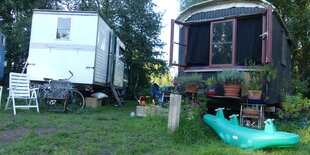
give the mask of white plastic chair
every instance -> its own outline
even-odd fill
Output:
[[[30,89],[30,82],[28,77],[27,74],[17,73],[15,73],[11,72],[9,76],[9,86],[8,91],[9,89],[9,94],[6,105],[5,110],[7,109],[9,104],[12,102],[12,107],[14,115],[16,115],[16,109],[18,108],[22,109],[37,108],[37,112],[39,113],[39,108],[37,98],[36,89]],[[15,99],[21,100],[23,100],[30,101],[25,105],[16,105]],[[32,101],[35,101],[35,105],[31,105]]]

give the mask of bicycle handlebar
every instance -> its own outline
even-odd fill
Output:
[[[69,73],[72,75],[67,79],[65,80],[68,80],[72,78],[74,74],[69,70]]]

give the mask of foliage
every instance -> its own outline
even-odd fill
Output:
[[[112,13],[105,16],[111,15],[113,19],[117,33],[124,42],[126,46],[125,61],[129,69],[128,73],[129,81],[129,92],[135,92],[149,86],[150,77],[162,74],[167,71],[167,66],[165,61],[160,57],[163,55],[163,51],[160,51],[164,43],[159,40],[160,30],[162,27],[161,22],[162,18],[162,14],[154,12],[155,4],[150,0],[138,0],[134,1],[130,0],[118,0],[114,1],[107,1],[116,5],[116,11],[113,11],[114,7],[109,7],[109,9],[112,9]],[[107,12],[106,8],[102,6],[101,11]],[[115,19],[113,17],[116,15]]]
[[[218,74],[218,78],[217,78],[219,82],[226,84],[243,84],[245,81],[245,76],[243,72],[236,70],[238,69],[232,68],[227,68],[222,71],[222,72]]]
[[[193,93],[193,95],[189,97],[184,97],[182,100],[182,106],[181,117],[182,119],[193,120],[201,119],[201,118],[205,112],[206,114],[207,108],[206,103],[207,105],[207,99],[205,95],[196,94],[198,95],[196,97]]]
[[[207,104],[207,100],[205,95],[199,95],[199,94],[196,96],[194,95],[183,98],[182,101],[180,121],[180,125],[172,135],[174,142],[186,144],[190,144],[197,141],[202,140],[207,136],[205,132],[202,132],[207,129],[206,124],[202,123],[202,118],[205,113],[206,113],[207,109],[206,104]]]
[[[27,57],[27,55],[29,48],[30,35],[31,25],[32,9],[38,8],[43,9],[49,9],[53,8],[56,3],[61,0],[30,1],[18,0],[4,0],[6,1],[1,1],[0,6],[1,11],[0,14],[0,27],[4,32],[6,36],[6,49],[5,58],[7,66],[5,68],[4,79],[7,80],[8,78],[8,73],[12,71],[17,72],[21,72]],[[4,84],[7,84],[9,82],[3,81]]]
[[[153,82],[158,84],[160,87],[168,86],[171,86],[173,79],[173,78],[170,72],[166,72],[165,74],[160,74],[158,75],[152,74],[152,76],[150,77]]]
[[[254,62],[250,62],[249,65],[251,69],[254,69],[254,71],[251,71],[250,74],[249,85],[249,90],[262,90],[264,85],[267,83],[265,82],[269,82],[274,79],[275,79],[276,75],[276,73],[275,69],[273,69],[271,64],[266,64],[260,68],[256,65],[255,64]],[[258,70],[255,70],[256,69]]]
[[[244,109],[249,110],[259,110],[259,108],[258,104],[253,104],[249,105],[244,106],[243,110]]]
[[[216,78],[212,76],[213,77],[211,77],[204,81],[205,86],[209,89],[214,89],[217,81],[216,82]]]
[[[293,94],[301,94],[305,95],[309,93],[310,93],[309,85],[310,81],[310,80],[309,76],[307,79],[302,78],[300,74],[299,73],[295,73],[292,75],[291,84],[291,85],[293,89]]]
[[[304,98],[300,95],[294,96],[287,95],[284,97],[284,101],[282,103],[282,109],[279,110],[277,114],[278,114],[280,118],[299,120],[302,115],[303,115],[302,112],[303,109],[309,109],[310,107],[310,101],[308,98]]]
[[[191,85],[196,84],[202,82],[202,75],[197,73],[195,73],[188,75],[184,76],[180,76],[174,79],[176,80],[173,80],[179,83],[179,84],[184,86],[185,85]]]
[[[200,2],[207,1],[205,0],[179,0],[180,4],[180,10],[182,10],[182,11],[189,7],[190,6],[191,6]]]

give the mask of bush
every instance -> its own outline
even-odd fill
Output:
[[[225,84],[243,84],[245,81],[245,76],[243,72],[236,70],[238,69],[232,68],[226,68],[228,69],[224,69],[221,73],[218,74],[218,81]]]
[[[217,81],[216,82],[216,78],[214,78],[213,76],[204,81],[205,85],[207,89],[214,89]]]
[[[179,84],[183,86],[196,84],[202,82],[202,78],[201,74],[196,73],[192,73],[194,74],[191,74],[187,76],[182,76],[175,78],[174,82],[175,81],[179,83]]]
[[[276,78],[276,73],[275,69],[272,68],[271,64],[265,64],[262,68],[258,68],[258,67],[255,63],[251,63],[251,61],[249,65],[252,70],[253,68],[254,70],[250,72],[250,77],[249,82],[250,80],[249,86],[249,90],[262,90],[266,82],[270,82],[272,80]],[[257,70],[256,71],[255,69],[259,69]]]
[[[278,112],[279,117],[283,119],[288,119],[299,120],[302,115],[303,115],[302,112],[304,110],[308,110],[310,106],[310,101],[308,98],[304,98],[300,95],[295,96],[287,95],[284,97],[284,101],[282,103],[282,110],[281,108]]]

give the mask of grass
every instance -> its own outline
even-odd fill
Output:
[[[41,107],[41,114],[36,113],[35,109],[27,110],[18,110],[15,117],[11,110],[3,112],[3,106],[2,104],[0,115],[0,154],[161,154],[252,154],[310,154],[310,127],[302,128],[294,126],[288,127],[288,124],[278,126],[283,130],[301,134],[302,139],[301,143],[291,148],[272,148],[255,151],[244,150],[233,146],[228,145],[218,138],[214,131],[205,124],[199,121],[182,121],[178,130],[172,134],[167,134],[167,118],[162,116],[148,117],[144,118],[134,117],[130,117],[130,113],[134,111],[136,103],[132,102],[124,107],[116,107],[108,105],[95,109],[86,108],[82,112],[70,113],[57,113],[45,112]]]

